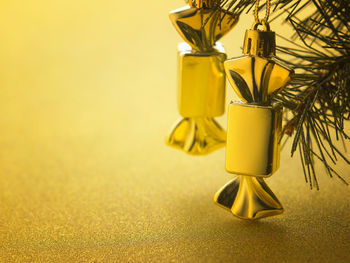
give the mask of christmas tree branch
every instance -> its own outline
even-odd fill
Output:
[[[320,160],[330,177],[335,176],[347,184],[346,180],[330,165],[335,165],[341,159],[350,164],[345,155],[345,148],[341,150],[335,146],[334,141],[350,139],[344,129],[344,122],[350,119],[350,37],[349,33],[350,23],[350,2],[345,0],[336,1],[326,0],[313,0],[309,2],[300,0],[296,1],[277,1],[275,7],[279,5],[280,11],[275,17],[279,17],[283,14],[287,14],[286,19],[294,30],[293,40],[301,40],[301,45],[285,38],[293,47],[279,47],[278,50],[289,58],[283,60],[297,71],[291,84],[277,96],[276,100],[282,102],[289,113],[289,117],[283,128],[283,134],[293,137],[291,152],[293,156],[298,147],[305,178],[312,188],[319,188],[314,165],[314,159]],[[303,12],[306,7],[311,14],[305,16]]]

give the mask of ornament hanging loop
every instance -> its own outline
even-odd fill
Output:
[[[265,17],[262,19],[259,18],[259,13],[258,15],[259,8],[259,4],[260,0],[256,0],[255,7],[254,15],[255,19],[255,22],[258,23],[266,22],[267,23],[269,18],[270,12],[270,0],[266,0],[266,10]]]
[[[247,55],[252,55],[264,57],[270,57],[275,55],[276,46],[275,41],[275,33],[272,31],[270,29],[269,23],[264,20],[260,21],[255,21],[251,29],[246,31],[243,47],[243,53]],[[259,25],[263,27],[263,31],[258,29]]]
[[[260,20],[262,21],[256,21],[252,26],[252,30],[258,30],[258,26],[260,25],[263,26],[264,31],[266,32],[271,31],[270,28],[270,26],[268,22],[264,20]]]

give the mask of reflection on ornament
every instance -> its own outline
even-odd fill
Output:
[[[243,49],[245,56],[225,61],[225,69],[230,83],[242,102],[231,102],[228,111],[228,125],[226,155],[226,170],[231,173],[241,175],[236,179],[231,181],[215,194],[214,200],[216,204],[230,210],[235,216],[245,219],[256,219],[279,214],[283,212],[283,208],[281,204],[264,181],[264,178],[271,176],[278,169],[280,160],[280,140],[282,117],[282,107],[280,103],[272,103],[271,100],[274,94],[281,90],[291,79],[293,72],[274,57],[275,53],[275,33],[269,30],[269,25],[265,22],[253,24],[253,30],[247,30]],[[264,25],[264,31],[257,30],[258,25]]]
[[[216,42],[232,29],[234,25],[238,22],[238,16],[236,16],[232,13],[223,9],[217,9],[215,4],[211,3],[214,1],[206,1],[209,3],[207,6],[199,4],[193,4],[171,11],[169,16],[174,26],[182,38],[196,51],[212,51]]]
[[[188,153],[195,155],[203,154],[203,150],[215,150],[225,145],[226,141],[226,133],[218,123],[212,118],[184,118],[179,121],[173,129],[167,140],[174,147],[183,150]]]
[[[226,138],[226,132],[215,122],[214,117],[223,115],[225,108],[225,72],[223,64],[227,57],[221,44],[216,42],[231,29],[238,21],[238,16],[231,13],[218,7],[218,1],[212,0],[195,0],[189,2],[188,6],[170,12],[170,18],[173,24],[185,42],[180,44],[178,48],[178,104],[179,112],[183,119],[175,125],[166,140],[168,145],[177,148],[194,155],[206,154],[224,146]]]
[[[263,178],[248,176],[239,176],[225,185],[222,189],[218,191],[215,197],[214,197],[218,205],[230,211],[239,218],[246,219],[256,219],[281,214],[283,211],[283,207],[277,198],[265,182]]]

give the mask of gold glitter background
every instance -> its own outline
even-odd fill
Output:
[[[281,169],[267,181],[287,210],[282,216],[254,222],[241,221],[213,204],[213,194],[233,176],[224,171],[224,149],[204,157],[193,157],[164,146],[164,138],[178,115],[176,108],[176,46],[180,39],[167,17],[168,11],[183,6],[183,1],[131,1],[101,0],[97,1],[2,0],[0,6],[0,262],[254,262],[350,262],[350,189],[335,178],[329,179],[320,165],[319,172],[321,191],[310,191],[304,180],[297,156],[291,160],[288,145],[282,156]],[[251,26],[252,16],[242,17],[239,24],[223,41],[230,57],[239,55],[245,29]],[[350,167],[341,162],[336,169],[349,180]],[[273,30],[282,32],[286,29],[272,25]],[[225,116],[218,120],[225,126]],[[228,100],[233,96],[229,87]]]

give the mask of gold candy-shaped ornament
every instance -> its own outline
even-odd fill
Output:
[[[275,58],[275,33],[270,30],[269,24],[265,21],[256,21],[251,30],[246,31],[243,49],[244,56],[225,61],[226,74],[231,85],[241,100],[236,102],[231,102],[228,111],[228,124],[226,154],[226,170],[230,173],[240,175],[235,179],[229,182],[217,192],[214,198],[215,203],[226,209],[239,218],[251,220],[281,214],[284,210],[280,202],[263,179],[269,177],[278,170],[280,159],[280,141],[283,109],[281,103],[271,103],[273,96],[289,83],[294,71],[285,66]],[[257,26],[263,26],[264,30],[259,30]]]
[[[169,16],[174,26],[185,42],[179,44],[178,49],[178,109],[180,114],[183,118],[175,124],[171,132],[166,139],[168,145],[182,150],[190,154],[197,155],[206,154],[224,146],[226,142],[226,132],[213,118],[223,115],[225,110],[225,72],[223,64],[226,58],[225,52],[221,44],[217,41],[230,30],[231,30],[238,21],[238,16],[230,12],[219,7],[220,1],[216,0],[191,0],[188,5],[170,12]]]

